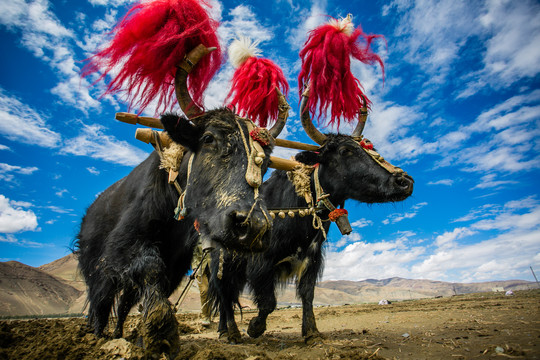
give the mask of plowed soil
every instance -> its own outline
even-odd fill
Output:
[[[407,359],[540,359],[540,290],[518,292],[513,296],[506,296],[502,293],[490,293],[463,295],[445,298],[401,302],[388,305],[351,305],[335,307],[320,307],[315,311],[319,329],[325,337],[323,341],[307,346],[300,335],[301,309],[280,309],[270,315],[266,333],[258,339],[250,339],[245,332],[249,321],[256,313],[244,311],[242,318],[238,314],[237,321],[244,338],[243,343],[234,345],[218,338],[216,322],[209,328],[201,328],[197,314],[177,314],[180,325],[180,347],[176,359]],[[126,339],[97,338],[88,331],[84,318],[25,320],[0,321],[0,359],[141,359],[149,356],[137,344],[136,328],[140,317],[134,316],[129,318],[125,328]],[[169,358],[164,354],[154,356],[163,359]]]

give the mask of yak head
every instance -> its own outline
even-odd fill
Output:
[[[402,170],[386,162],[373,148],[372,144],[366,139],[358,141],[351,136],[329,134],[318,151],[307,151],[297,154],[296,159],[301,162],[312,165],[318,163],[321,185],[327,193],[331,194],[336,203],[343,203],[348,198],[367,203],[377,203],[399,201],[403,200],[410,196],[413,190],[413,179]]]
[[[414,180],[401,169],[390,164],[375,150],[372,143],[361,135],[367,119],[367,111],[365,107],[359,110],[359,116],[358,123],[351,135],[326,135],[321,133],[313,124],[307,108],[307,101],[309,94],[305,93],[302,97],[301,106],[302,124],[308,135],[321,146],[317,151],[309,151],[300,153],[296,156],[298,161],[308,164],[320,164],[319,173],[321,183],[325,191],[330,194],[336,203],[341,204],[348,199],[352,199],[368,203],[377,203],[399,201],[404,200],[412,194]]]
[[[254,170],[259,172],[261,177],[267,171],[272,145],[259,146],[257,152],[250,135],[249,121],[238,117],[229,109],[219,109],[206,112],[189,122],[187,118],[169,114],[162,116],[162,124],[172,140],[188,149],[179,170],[186,182],[181,185],[184,190],[182,206],[186,218],[191,220],[203,239],[212,240],[230,249],[257,251],[263,250],[267,244],[266,238],[271,227],[271,222],[265,205],[258,195],[258,185],[247,179],[249,169],[253,170],[254,157],[257,163]]]

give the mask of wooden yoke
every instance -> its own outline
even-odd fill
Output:
[[[290,171],[295,169],[295,167],[303,165],[302,163],[292,160],[283,159],[278,157],[270,156],[270,167],[276,169],[281,170]],[[152,133],[154,130],[147,128],[137,128],[135,136],[138,140],[155,145],[155,141],[154,137]],[[159,136],[162,143],[164,147],[168,147],[172,141],[168,135],[164,132],[158,131]]]
[[[120,121],[125,123],[134,124],[138,124],[146,126],[153,128],[164,129],[159,119],[150,117],[144,117],[138,116],[134,114],[122,112],[115,113],[115,118]],[[319,145],[314,145],[293,141],[276,138],[275,141],[276,146],[285,147],[294,149],[303,150],[315,151],[319,149]]]

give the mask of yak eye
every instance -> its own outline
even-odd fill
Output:
[[[202,139],[201,139],[203,143],[208,144],[213,143],[214,141],[214,136],[210,134],[207,134],[203,135]]]
[[[339,152],[340,155],[345,157],[346,156],[350,156],[354,153],[353,152],[350,148],[346,147],[344,147],[340,149]]]

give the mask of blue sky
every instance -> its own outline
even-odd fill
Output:
[[[386,79],[383,85],[380,69],[353,63],[353,72],[360,80],[374,105],[364,132],[385,158],[415,177],[414,195],[402,203],[367,205],[350,201],[346,204],[355,233],[342,238],[333,226],[327,245],[326,266],[323,278],[357,280],[395,276],[461,282],[509,279],[533,280],[530,265],[540,274],[540,42],[540,5],[535,1],[322,1],[271,0],[262,2],[212,0],[212,16],[221,22],[219,34],[225,47],[235,35],[246,35],[261,42],[261,51],[283,68],[291,87],[289,102],[294,108],[282,137],[310,143],[300,125],[298,115],[297,76],[300,64],[298,53],[310,29],[326,21],[325,15],[340,17],[352,12],[354,25],[361,25],[365,32],[385,35],[387,46],[381,41],[374,46],[386,63]],[[79,76],[83,60],[105,41],[107,32],[126,11],[132,1],[122,0],[55,1],[49,0],[0,0],[0,178],[0,261],[16,260],[36,267],[67,255],[83,214],[98,194],[123,176],[148,155],[152,148],[134,139],[135,127],[114,121],[114,113],[128,108],[121,96],[100,97],[104,84],[93,86]],[[227,63],[206,92],[206,107],[212,108],[222,104],[234,69]],[[274,154],[289,157],[294,152],[278,148]],[[343,125],[339,131],[351,131]]]

